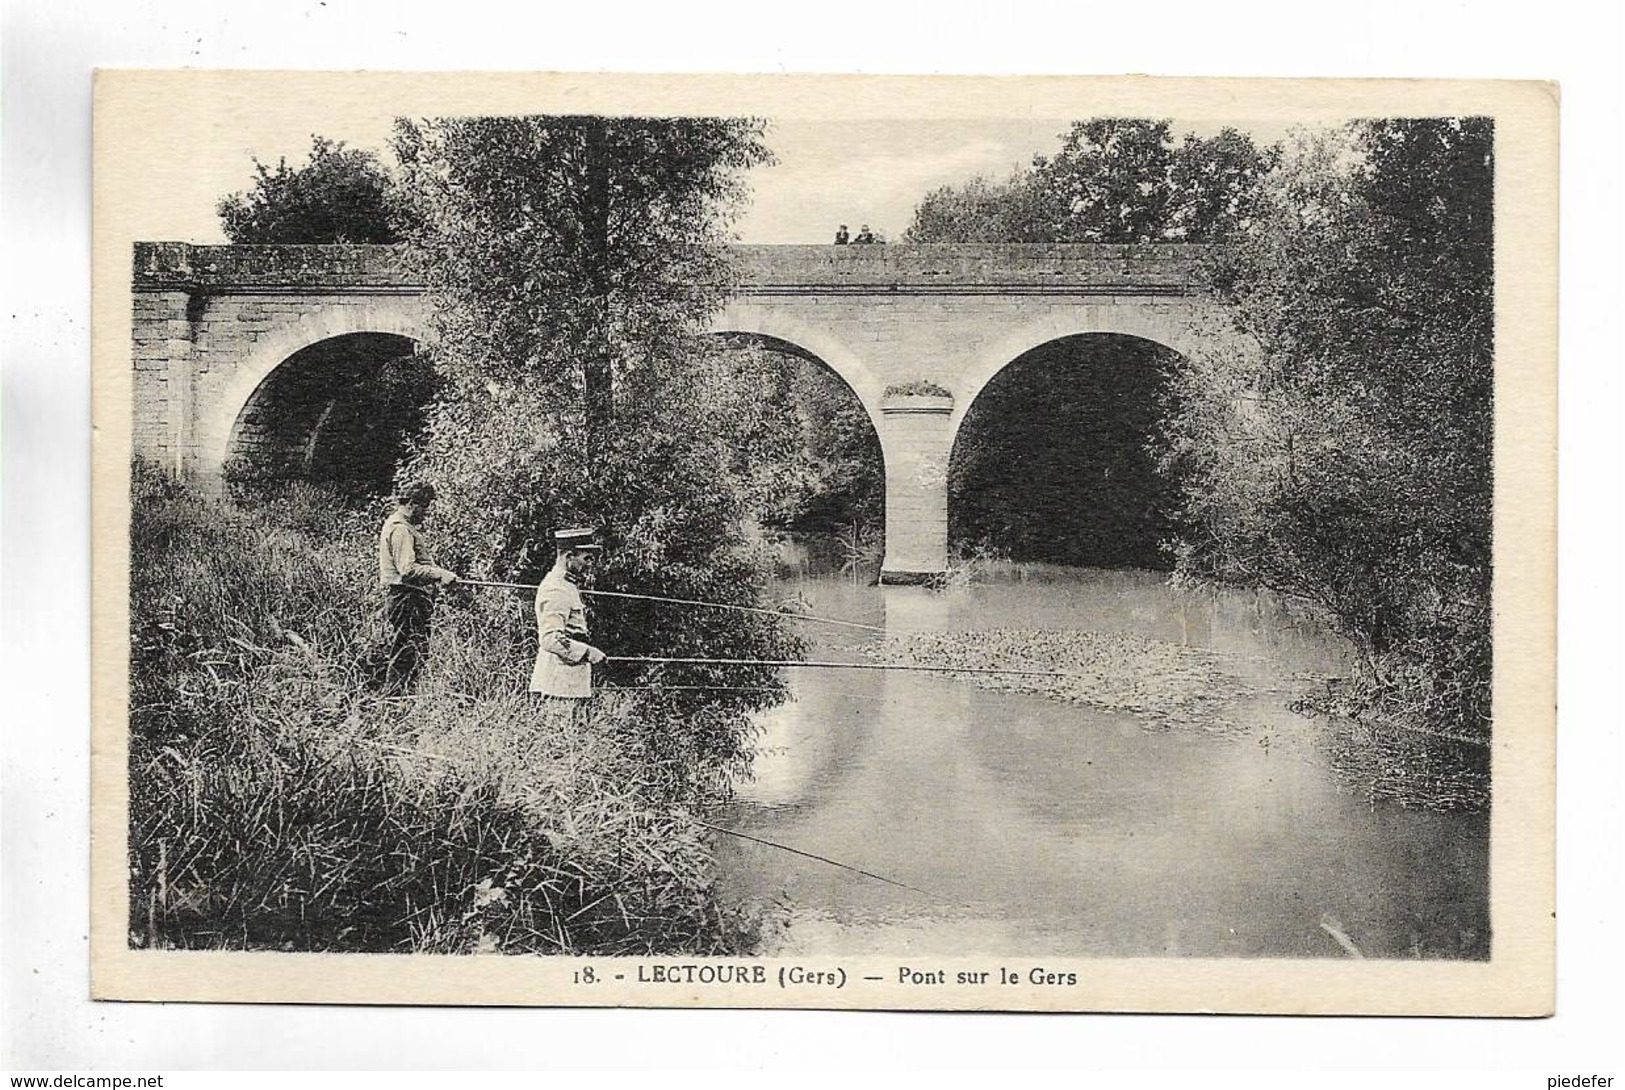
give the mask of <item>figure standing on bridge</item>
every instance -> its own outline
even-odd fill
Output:
[[[436,494],[432,486],[421,482],[408,485],[399,492],[396,506],[381,528],[378,544],[379,577],[385,596],[385,618],[388,631],[388,657],[383,670],[383,688],[389,695],[400,695],[412,689],[427,657],[436,588],[456,582],[459,576],[431,562],[419,526]]]
[[[858,234],[853,240],[853,244],[872,244],[877,241],[868,224],[863,224]]]
[[[834,238],[834,245],[845,245],[849,243],[849,236],[847,224],[840,224]]]
[[[539,639],[538,653],[529,688],[555,708],[563,708],[575,717],[593,693],[592,667],[607,660],[603,651],[592,645],[580,587],[589,580],[602,546],[595,541],[594,531],[587,527],[555,531],[556,563],[538,587],[535,603]]]

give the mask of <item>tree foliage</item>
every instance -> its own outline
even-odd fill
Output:
[[[921,200],[905,239],[912,242],[1085,242],[1126,244],[1165,241],[1206,242],[1228,235],[1247,223],[1253,211],[1258,180],[1267,171],[1274,153],[1257,147],[1247,135],[1228,128],[1207,139],[1188,133],[1176,144],[1169,120],[1107,119],[1074,122],[1055,155],[1035,157],[1031,166],[1000,182],[977,178],[964,185],[938,188]]]
[[[252,189],[223,197],[217,204],[217,213],[229,242],[243,244],[276,244],[391,243],[398,241],[389,177],[375,154],[313,135],[309,160],[304,166],[290,167],[284,157],[273,168],[255,159],[256,178]]]
[[[1270,587],[1318,602],[1364,651],[1372,693],[1440,722],[1489,729],[1493,364],[1493,129],[1488,119],[1377,120],[1297,140],[1263,185],[1257,220],[1213,263],[1213,282],[1245,340],[1219,337],[1179,367],[1165,462],[1182,482],[1189,537],[1180,563],[1189,572]]]
[[[1016,171],[1002,182],[979,176],[959,186],[943,186],[928,193],[916,207],[912,223],[904,234],[904,241],[912,243],[983,242],[1034,243],[1057,241],[1057,218],[1032,172]]]
[[[759,343],[749,337],[731,337],[722,367],[715,372],[716,398],[731,405],[728,415],[735,422],[730,445],[737,473],[751,485],[752,505],[762,523],[775,529],[819,533],[849,531],[853,525],[878,531],[884,512],[884,469],[879,437],[859,398],[834,372],[811,355]]]
[[[701,331],[730,288],[727,225],[743,193],[743,172],[768,158],[759,121],[531,116],[438,119],[398,124],[396,142],[414,225],[408,237],[434,304],[436,366],[446,386],[411,472],[437,481],[442,495],[434,516],[452,561],[473,572],[530,582],[551,564],[550,532],[575,523],[601,526],[609,548],[598,581],[604,588],[755,606],[764,590],[770,563],[741,533],[752,495],[727,447],[737,420],[713,382],[722,345]],[[595,635],[612,654],[780,658],[795,654],[797,642],[769,617],[601,600],[595,610]],[[689,743],[738,756],[743,720],[684,718]],[[691,683],[772,687],[772,672],[736,670],[724,676],[689,670]]]

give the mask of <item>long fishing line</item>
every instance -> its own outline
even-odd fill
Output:
[[[607,661],[611,663],[629,663],[674,664],[819,668],[966,674],[1006,675],[1059,678],[1080,678],[1079,674],[1056,671],[1046,671],[1015,668],[946,666],[908,664],[843,662],[808,660],[778,660],[637,656],[608,656]]]
[[[592,590],[581,590],[582,594],[588,596],[640,600],[743,612],[796,620],[807,621],[882,633],[886,631],[885,627],[809,614],[696,600],[633,593]],[[522,584],[497,581],[460,579],[459,584],[523,590],[534,590],[538,588],[538,584]]]
[[[742,839],[817,861],[929,897],[947,901],[951,899],[852,865],[784,844],[711,823],[698,818],[690,817],[693,822],[706,828]]]
[[[795,694],[781,687],[773,686],[680,685],[659,684],[638,686],[618,685],[603,685],[602,692],[634,692],[709,691],[773,693],[784,693],[792,704],[801,701]],[[838,698],[842,700],[858,700],[885,705],[892,704],[896,702],[886,697],[865,696],[844,692]]]

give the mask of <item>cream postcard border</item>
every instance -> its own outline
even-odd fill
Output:
[[[97,73],[94,97],[91,880],[91,995],[97,999],[310,1003],[1268,1012],[1534,1016],[1553,1012],[1555,1000],[1555,791],[1557,280],[1557,87],[1537,82],[1109,77],[969,77],[109,70]],[[1492,956],[1488,962],[1342,960],[930,958],[928,964],[877,956],[747,960],[764,968],[767,985],[638,985],[637,969],[707,959],[173,952],[130,949],[127,938],[128,485],[131,442],[131,254],[147,209],[183,197],[189,135],[270,111],[309,123],[309,131],[338,131],[346,118],[494,113],[570,112],[752,115],[835,120],[1151,116],[1281,123],[1391,116],[1494,116],[1496,124],[1495,642],[1493,788],[1490,859]],[[1075,972],[1073,987],[855,985],[838,989],[777,987],[779,970],[792,965],[894,977],[898,967]],[[591,965],[599,983],[573,984],[575,971]]]

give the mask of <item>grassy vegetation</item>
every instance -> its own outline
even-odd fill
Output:
[[[531,651],[524,645],[523,603],[464,592],[439,606],[431,667],[412,699],[382,700],[369,683],[382,625],[371,555],[374,517],[344,510],[313,489],[297,486],[250,512],[138,465],[133,495],[129,849],[131,944],[166,948],[551,953],[731,952],[752,947],[761,921],[721,907],[711,893],[711,846],[686,815],[711,807],[726,793],[730,769],[705,756],[707,716],[674,714],[631,695],[601,699],[584,723],[549,720],[521,689]]]

